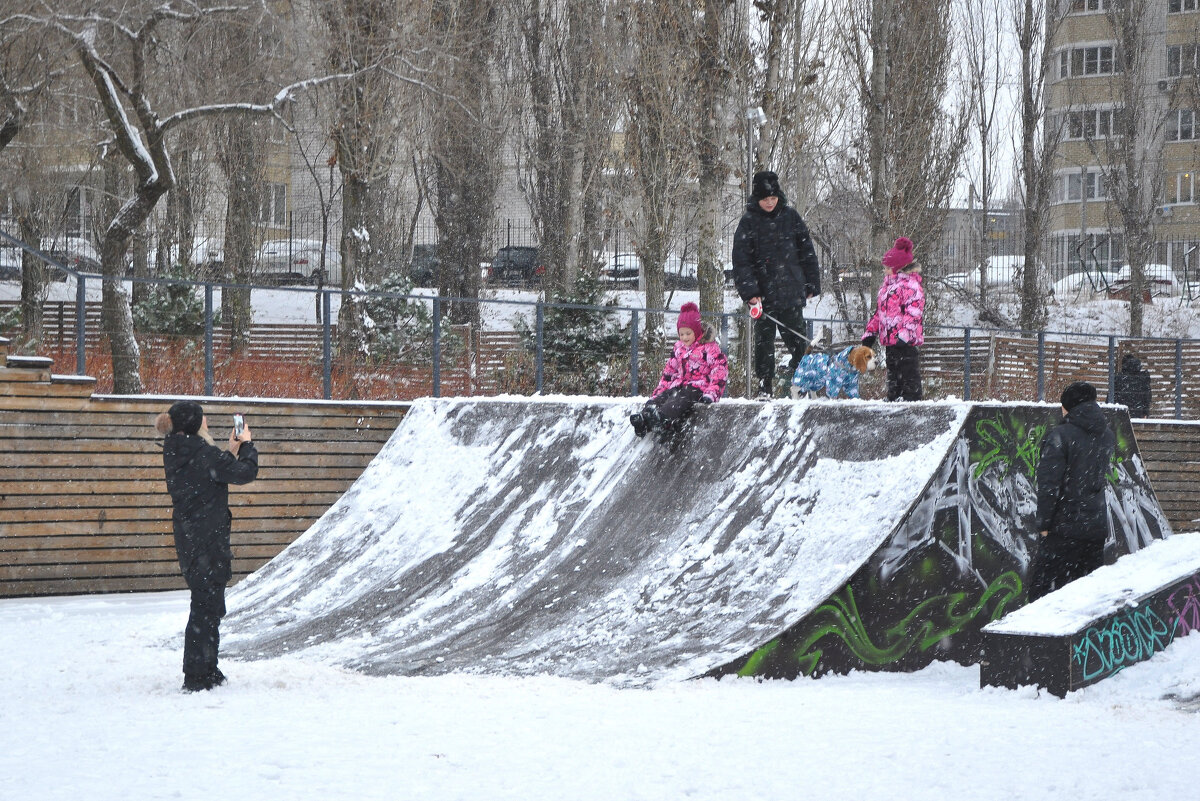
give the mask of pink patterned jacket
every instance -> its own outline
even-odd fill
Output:
[[[877,336],[883,346],[895,345],[902,342],[915,346],[923,345],[923,313],[925,301],[921,274],[914,272],[898,272],[885,278],[878,292],[876,312],[866,326],[866,334]]]
[[[681,386],[691,386],[700,390],[703,396],[714,402],[721,398],[725,390],[728,372],[727,360],[718,343],[714,341],[711,330],[706,324],[705,337],[689,347],[680,342],[676,342],[671,356],[664,367],[661,379],[651,397],[655,397],[670,389]]]

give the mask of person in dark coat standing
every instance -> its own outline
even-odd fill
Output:
[[[760,396],[773,397],[775,386],[775,340],[777,330],[792,356],[787,373],[790,379],[804,353],[806,329],[803,310],[807,300],[821,293],[819,265],[808,228],[798,212],[788,204],[775,172],[763,171],[753,177],[752,192],[734,236],[732,259],[735,286],[741,298],[751,306],[760,304],[764,315],[754,322],[754,361]]]
[[[1151,377],[1148,371],[1143,370],[1139,359],[1131,354],[1127,354],[1122,359],[1120,371],[1114,377],[1113,402],[1127,406],[1131,418],[1144,418],[1148,416],[1151,403]]]
[[[219,623],[225,612],[225,588],[232,576],[231,525],[232,517],[228,503],[228,484],[245,484],[255,480],[258,469],[258,455],[248,426],[244,427],[240,435],[231,434],[227,452],[216,447],[209,433],[202,407],[194,401],[179,401],[155,421],[157,429],[164,434],[163,455],[167,487],[173,502],[173,530],[177,555],[183,576],[191,593],[190,614],[184,637],[183,667],[185,691],[207,690],[224,683],[225,677],[218,667]]]
[[[1076,382],[1066,388],[1060,397],[1065,420],[1044,437],[1036,475],[1038,491],[1036,521],[1038,544],[1029,575],[1029,600],[1033,601],[1103,565],[1105,543],[1109,536],[1106,490],[1111,462],[1115,449],[1115,437],[1096,401],[1097,389],[1087,382]]]

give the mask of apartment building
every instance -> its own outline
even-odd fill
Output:
[[[1049,128],[1061,136],[1055,155],[1047,260],[1053,274],[1079,270],[1083,258],[1089,267],[1117,270],[1125,261],[1125,232],[1105,174],[1124,157],[1128,145],[1119,134],[1132,105],[1143,120],[1140,147],[1147,155],[1144,174],[1155,204],[1153,234],[1158,249],[1153,259],[1181,271],[1187,263],[1194,272],[1200,260],[1200,251],[1192,252],[1200,241],[1200,185],[1196,180],[1200,165],[1200,94],[1197,90],[1200,0],[1050,0],[1058,3],[1058,16],[1047,20],[1053,55],[1045,98]],[[1141,10],[1142,68],[1137,76],[1124,75],[1120,44],[1114,32],[1115,9]]]

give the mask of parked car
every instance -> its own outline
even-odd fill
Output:
[[[491,263],[491,279],[503,283],[529,285],[540,283],[545,271],[538,249],[534,247],[522,246],[507,246],[499,248]]]
[[[22,273],[21,253],[19,249],[6,245],[0,245],[0,280],[10,280],[21,281]]]
[[[321,240],[303,239],[268,240],[261,246],[257,255],[255,274],[258,280],[274,285],[290,285],[314,282],[321,267]],[[325,250],[325,277],[340,275],[340,256],[336,247],[327,243]]]
[[[638,287],[641,270],[640,258],[634,253],[616,253],[601,268],[600,279],[604,283],[620,287]]]
[[[1145,290],[1152,296],[1176,296],[1182,293],[1182,284],[1176,277],[1174,272],[1168,264],[1146,264],[1143,273]],[[1131,280],[1131,269],[1129,265],[1124,265],[1116,274],[1111,283],[1108,290],[1109,294],[1128,293]]]
[[[47,256],[70,269],[85,273],[101,273],[101,265],[99,253],[88,239],[80,237],[67,236],[63,237],[44,237],[40,243],[40,248]],[[66,274],[46,264],[48,277],[52,280],[65,280]]]
[[[437,272],[440,262],[437,244],[415,244],[413,248],[412,258],[409,264],[408,274],[416,287],[431,287],[435,284]]]
[[[698,288],[698,263],[686,261],[676,254],[669,254],[665,263],[665,286],[668,290],[673,289],[690,290]]]
[[[984,272],[988,287],[1005,287],[1019,290],[1023,275],[1024,256],[1009,255],[1007,256],[993,256],[988,258]],[[980,270],[976,267],[967,271],[947,274],[941,279],[948,285],[969,291],[979,290]],[[1040,271],[1045,274],[1044,268]]]

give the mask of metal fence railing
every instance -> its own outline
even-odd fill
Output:
[[[261,287],[170,279],[139,279],[156,286],[186,286],[193,299],[191,332],[139,330],[144,390],[155,394],[401,400],[423,396],[570,394],[637,396],[651,392],[673,341],[675,311],[616,305],[603,306],[500,299],[442,298],[426,293],[404,295],[320,287]],[[1137,355],[1152,381],[1151,417],[1200,420],[1200,340],[930,325],[920,354],[927,399],[1051,401],[1072,380],[1089,380],[1110,398],[1118,366],[1125,354]],[[100,276],[74,272],[44,305],[39,353],[53,358],[55,372],[96,376],[101,393],[112,388],[111,364],[100,320]],[[740,309],[705,315],[731,360],[729,394],[746,394],[748,319]],[[250,309],[271,308],[270,320],[257,311],[238,329],[221,307],[238,293],[249,293]],[[811,318],[808,333],[861,331],[864,322]],[[0,305],[0,335],[21,338],[13,302]],[[883,397],[884,379],[879,372],[862,380],[863,397]],[[341,308],[348,303],[365,310],[370,323],[360,328]],[[782,351],[776,363],[788,363]]]

